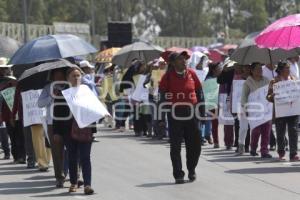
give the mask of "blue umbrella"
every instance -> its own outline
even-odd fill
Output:
[[[97,49],[87,42],[80,38],[74,35],[45,35],[47,36],[40,37],[29,42],[22,46],[13,56],[10,60],[10,64],[18,65],[19,64],[24,64],[37,63],[37,62],[53,60],[57,59],[70,57],[84,55],[97,52]]]

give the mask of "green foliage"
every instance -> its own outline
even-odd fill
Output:
[[[96,33],[101,35],[106,34],[106,25],[108,21],[131,21],[133,16],[142,12],[151,12],[162,30],[160,34],[163,36],[183,36],[187,37],[214,36],[219,32],[223,32],[227,33],[232,37],[242,37],[248,33],[261,30],[272,21],[286,15],[299,12],[300,8],[300,0],[150,0],[93,0],[94,4],[91,5],[92,0],[26,0],[28,7],[28,23],[43,24],[51,24],[55,21],[78,22],[91,23],[91,14],[94,9],[95,19]],[[23,23],[23,13],[22,4],[23,0],[0,0],[0,21],[16,22]],[[146,23],[138,25],[143,29]]]

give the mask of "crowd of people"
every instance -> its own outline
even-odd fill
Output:
[[[49,72],[49,82],[43,89],[38,98],[37,107],[46,108],[46,128],[41,124],[35,124],[24,127],[23,120],[22,92],[27,90],[13,77],[12,66],[6,64],[7,60],[1,58],[0,73],[0,91],[15,86],[15,91],[13,104],[11,108],[0,94],[1,112],[1,144],[4,154],[4,159],[9,160],[12,156],[14,164],[27,164],[27,168],[37,168],[42,172],[48,171],[51,159],[52,159],[57,188],[64,187],[65,180],[69,175],[71,185],[68,192],[76,192],[79,187],[84,184],[84,194],[94,194],[91,184],[91,151],[92,143],[97,141],[94,136],[97,131],[97,123],[93,123],[91,127],[80,129],[62,93],[65,89],[85,85],[105,104],[110,115],[97,121],[121,133],[128,129],[132,129],[136,137],[147,136],[159,141],[167,137],[171,145],[170,152],[175,182],[179,184],[184,183],[185,173],[182,169],[181,152],[181,144],[184,140],[186,145],[188,177],[191,182],[197,179],[195,170],[201,153],[201,145],[213,145],[213,148],[220,148],[219,131],[222,126],[224,133],[224,143],[227,150],[231,150],[235,147],[236,155],[240,156],[248,153],[252,156],[258,156],[260,139],[260,155],[263,160],[273,158],[269,151],[277,150],[279,159],[284,162],[285,154],[288,148],[290,161],[299,161],[298,152],[298,131],[299,115],[278,117],[274,101],[276,94],[273,89],[275,84],[284,81],[298,81],[300,74],[298,64],[300,58],[289,58],[278,63],[261,63],[255,62],[248,65],[241,65],[230,60],[230,53],[220,62],[211,62],[206,52],[195,52],[191,55],[188,51],[170,52],[165,59],[161,57],[149,62],[137,59],[133,59],[130,66],[126,68],[109,63],[92,65],[89,61],[73,59],[73,66],[54,69]],[[269,88],[265,98],[274,105],[273,118],[251,129],[249,123],[247,105],[250,94],[265,86]],[[226,104],[232,118],[229,123],[222,123],[220,119],[221,101],[211,107],[211,102],[207,101],[206,82],[215,80],[219,91],[211,91],[219,95],[226,94]],[[235,89],[234,84],[238,80],[244,80],[240,93],[240,109],[231,109],[238,106],[233,101]],[[81,180],[79,170],[83,171]],[[286,138],[286,129],[289,134]]]

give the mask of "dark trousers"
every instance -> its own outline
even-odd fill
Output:
[[[286,155],[285,154],[285,150],[286,142],[285,140],[286,128],[288,129],[288,133],[290,152],[290,158],[293,158],[296,154],[297,156],[298,144],[298,133],[297,129],[299,120],[299,117],[297,116],[291,116],[287,117],[284,117],[275,119],[276,132],[277,136],[278,154],[282,156]]]
[[[30,164],[34,164],[35,162],[35,153],[33,148],[32,137],[31,128],[29,127],[24,127],[23,130],[24,137],[25,143],[24,141],[25,147],[27,158],[27,163]]]
[[[170,141],[171,144],[170,153],[173,169],[173,175],[175,179],[184,177],[184,171],[182,170],[181,149],[181,145],[184,138],[186,149],[187,168],[190,173],[194,173],[201,153],[201,139],[198,126],[198,121],[195,117],[189,120],[178,120],[174,119],[172,115],[169,112],[168,117],[168,121]],[[177,116],[187,116],[185,110],[177,109],[175,112]]]
[[[66,141],[69,163],[69,171],[70,181],[73,185],[77,184],[78,176],[78,163],[80,163],[82,170],[84,185],[85,186],[91,185],[91,163],[90,156],[92,143],[84,143],[78,142],[69,138]]]
[[[3,149],[5,156],[9,156],[10,154],[10,149],[9,144],[7,131],[5,127],[1,127],[3,128],[0,128],[0,136],[1,148]]]
[[[238,147],[239,135],[239,127],[240,129],[239,125],[239,121],[237,117],[235,117],[234,124],[235,137],[234,144],[235,147]]]
[[[15,127],[11,126],[9,122],[6,123],[7,131],[10,138],[11,144],[11,153],[13,157],[14,160],[23,159],[25,160],[26,158],[26,153],[24,143],[24,139],[23,128],[22,123],[18,120],[16,121],[15,122]]]
[[[232,147],[234,142],[234,126],[232,125],[224,125],[224,142],[226,147]]]
[[[59,181],[64,181],[65,177],[64,172],[64,144],[63,137],[59,135],[56,135],[61,139],[57,140],[54,140],[53,130],[53,126],[52,125],[48,125],[48,134],[50,142],[52,156],[54,171],[56,180]]]

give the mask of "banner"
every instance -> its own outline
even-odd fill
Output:
[[[10,110],[11,111],[12,111],[14,102],[15,91],[16,89],[15,87],[12,87],[5,89],[1,91],[1,94],[3,97]]]
[[[233,80],[232,87],[232,113],[239,113],[239,112],[241,109],[241,102],[242,90],[245,80]]]
[[[38,99],[42,91],[43,90],[28,90],[30,91],[23,92],[21,93],[23,106],[23,117],[24,127],[25,127],[36,124],[42,124],[43,122],[43,120],[42,120],[45,110],[44,108],[39,108],[37,104]]]
[[[218,120],[219,124],[228,125],[234,125],[234,119],[230,111],[230,108],[229,101],[227,101],[228,94],[220,94],[219,97],[219,115]]]
[[[274,83],[273,90],[275,95],[274,99],[275,105],[275,112],[276,118],[289,116],[300,115],[300,80],[294,81],[291,80],[287,81],[282,81],[275,84]]]
[[[203,85],[203,89],[205,101],[205,106],[206,110],[212,110],[217,108],[218,106],[219,87],[219,85],[216,78],[212,78],[214,79],[209,79],[205,81],[204,81]]]
[[[81,85],[77,87],[72,87],[68,89],[62,91],[62,93],[75,119],[78,124],[79,128],[84,128],[104,117],[110,115],[106,108],[105,107],[89,88],[89,87],[85,85]]]
[[[248,116],[247,118],[249,122],[250,128],[251,129],[253,129],[267,122],[272,120],[273,116],[273,103],[268,102],[266,98],[268,91],[268,86],[264,86],[264,87],[258,89],[250,94],[248,98],[247,109]]]
[[[149,100],[149,92],[148,88],[146,88],[144,87],[144,83],[146,79],[146,75],[140,75],[140,76],[135,89],[131,97],[134,100],[140,102],[148,102]]]

